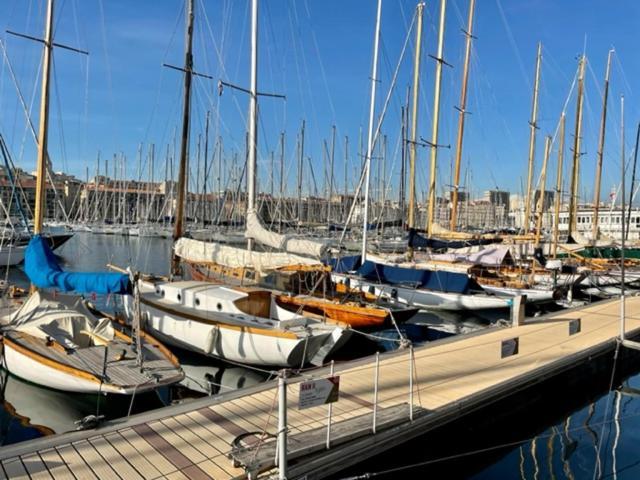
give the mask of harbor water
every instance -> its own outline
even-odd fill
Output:
[[[505,403],[495,407],[501,410],[492,413],[493,421],[472,431],[466,430],[463,423],[436,438],[416,439],[396,455],[392,452],[335,478],[375,472],[381,478],[475,478],[479,479],[508,478],[640,478],[640,465],[635,454],[640,433],[640,369],[627,364],[628,374],[613,381],[604,373],[599,381],[569,389],[560,384],[549,385],[530,407],[523,399],[517,406]],[[188,376],[180,386],[135,398],[101,397],[62,393],[30,384],[1,371],[0,378],[0,444],[5,445],[94,425],[96,416],[112,419],[207,395],[255,385],[270,378],[269,372],[228,364],[187,352],[174,350]],[[105,270],[108,263],[148,273],[167,274],[170,259],[171,240],[78,233],[56,252],[65,269],[81,271]],[[403,329],[416,342],[433,339],[442,334],[464,333],[485,327],[490,322],[506,320],[504,311],[478,317],[465,314],[447,315],[422,312]],[[11,268],[7,275],[11,282],[26,285],[27,280],[20,268]],[[100,308],[117,309],[116,298],[99,297],[92,299]],[[394,347],[394,332],[378,332],[390,341],[368,347],[382,350]]]

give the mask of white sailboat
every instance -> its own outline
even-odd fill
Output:
[[[257,289],[248,290],[194,281],[159,281],[140,280],[139,287],[141,292],[140,307],[146,328],[168,343],[198,353],[232,361],[250,364],[299,367],[307,363],[322,364],[326,357],[345,343],[352,332],[339,325],[332,325],[289,312],[277,305],[270,291]],[[292,263],[289,254],[253,253],[251,241],[247,250],[182,238],[186,184],[191,86],[191,77],[193,73],[192,45],[194,2],[189,0],[187,4],[187,29],[185,53],[183,123],[176,217],[174,232],[175,249],[172,264],[172,273],[179,276],[181,258],[199,256],[209,261],[225,256],[224,266],[234,262],[240,267],[272,264],[283,260]],[[257,130],[257,24],[258,0],[252,0],[252,48],[248,175],[248,215],[255,211],[256,136]],[[132,301],[125,305],[128,316],[132,316]]]
[[[116,274],[72,273],[63,271],[57,263],[48,240],[42,235],[45,206],[45,180],[48,127],[48,104],[50,71],[53,42],[52,35],[54,0],[48,0],[45,33],[37,167],[36,204],[34,219],[34,234],[26,250],[25,271],[32,283],[33,292],[23,304],[11,301],[0,321],[2,325],[3,366],[11,373],[27,381],[50,388],[73,392],[96,393],[132,394],[179,382],[185,376],[175,358],[155,340],[138,332],[135,339],[116,330],[108,318],[102,318],[90,311],[80,295],[63,295],[37,290],[52,287],[64,292],[74,291],[87,293],[118,294],[128,293],[130,284],[128,275]]]

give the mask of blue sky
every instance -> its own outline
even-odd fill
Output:
[[[536,43],[544,43],[536,172],[540,169],[545,134],[553,134],[577,68],[577,57],[585,48],[588,59],[580,193],[589,200],[592,194],[603,77],[607,52],[613,46],[617,52],[613,62],[603,182],[603,199],[619,178],[620,139],[619,96],[625,94],[627,153],[632,152],[639,112],[635,89],[640,68],[636,50],[640,3],[633,0],[482,0],[477,2],[474,45],[464,148],[464,167],[472,195],[496,186],[519,194],[525,181],[530,110]],[[52,90],[50,152],[56,170],[66,170],[84,178],[86,167],[94,175],[98,150],[104,159],[120,153],[126,157],[127,177],[136,177],[138,144],[143,143],[143,170],[147,173],[146,153],[151,142],[156,147],[155,178],[165,176],[165,155],[180,124],[182,78],[179,72],[162,67],[162,63],[181,65],[184,36],[183,2],[179,0],[56,0],[55,41],[89,50],[89,58],[59,49],[55,53],[55,72]],[[289,192],[295,189],[295,142],[302,118],[307,122],[305,154],[310,156],[319,193],[324,180],[323,140],[330,141],[332,124],[337,126],[336,186],[343,188],[344,136],[349,135],[348,181],[353,184],[359,172],[358,137],[361,126],[366,132],[375,12],[375,0],[262,0],[260,7],[260,43],[259,90],[287,94],[287,101],[265,98],[260,102],[259,179],[263,191],[270,187],[270,150],[278,150],[279,132],[287,132],[286,175]],[[249,40],[248,0],[196,0],[195,70],[240,85],[248,86]],[[229,174],[234,151],[243,159],[247,96],[227,89],[219,98],[214,80],[195,80],[191,145],[192,186],[196,181],[196,142],[204,127],[205,111],[211,110],[210,154],[216,138],[221,135],[224,147],[223,179]],[[32,117],[37,122],[41,45],[3,33],[7,29],[42,36],[44,0],[1,0],[0,9],[1,35],[27,103],[33,104]],[[444,68],[440,144],[454,144],[464,39],[460,31],[466,20],[468,0],[448,0],[444,57],[454,68]],[[388,89],[417,2],[403,0],[384,0],[377,113]],[[0,66],[0,130],[7,139],[17,165],[31,170],[35,163],[35,149],[5,63]],[[420,135],[430,137],[434,63],[427,55],[435,53],[439,2],[431,1],[426,6],[419,121]],[[383,128],[388,137],[386,177],[394,187],[398,179],[400,107],[411,79],[412,43],[404,61]],[[443,190],[450,182],[453,149],[439,150],[438,189]],[[418,161],[417,189],[423,196],[428,182],[428,151],[421,148]],[[567,132],[573,131],[575,91],[567,107]],[[315,190],[307,163],[304,191]],[[552,156],[550,181],[555,182],[555,148]]]

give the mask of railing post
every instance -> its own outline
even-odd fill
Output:
[[[410,355],[409,364],[409,415],[410,421],[413,421],[413,397],[414,391],[413,387],[414,369],[414,364],[413,345],[409,345],[409,357]]]
[[[327,425],[326,448],[327,450],[330,449],[330,438],[331,430],[332,408],[332,403],[329,403],[328,406]],[[332,359],[330,367],[330,374],[333,378],[334,372],[334,362]]]
[[[286,480],[287,472],[287,395],[286,368],[280,371],[278,382],[278,459],[278,476],[279,480]]]
[[[374,391],[373,414],[373,420],[372,431],[374,435],[376,432],[377,410],[378,396],[379,368],[379,352],[376,352],[375,374],[374,383]]]

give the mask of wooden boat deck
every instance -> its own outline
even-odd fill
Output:
[[[414,421],[408,421],[410,350],[381,355],[379,364],[378,417],[380,421],[376,435],[370,434],[374,396],[375,358],[371,357],[334,366],[340,377],[340,400],[332,405],[332,449],[318,449],[326,435],[328,406],[297,410],[300,378],[290,379],[288,390],[289,447],[293,457],[289,464],[289,478],[319,478],[444,424],[494,399],[503,397],[546,376],[556,374],[587,360],[596,353],[609,351],[614,348],[619,330],[620,301],[614,300],[539,318],[518,327],[497,328],[434,342],[413,351],[414,378],[413,389]],[[245,478],[245,469],[235,466],[229,457],[234,439],[243,434],[245,449],[236,452],[236,459],[273,474],[274,435],[277,429],[277,391],[274,381],[259,386],[214,397],[209,397],[115,421],[96,430],[42,438],[0,449],[0,478],[123,478],[218,479]],[[640,297],[627,298],[627,331],[634,335],[640,333]],[[518,353],[503,358],[506,342],[518,337]],[[315,377],[327,375],[327,367],[313,372]],[[580,332],[575,332],[573,319],[580,319]]]
[[[180,377],[180,370],[166,358],[162,351],[156,346],[143,341],[143,356],[144,360],[142,372],[137,364],[136,354],[131,344],[115,338],[109,345],[107,352],[106,377],[108,383],[120,386],[131,386],[166,382]],[[103,374],[105,355],[105,346],[95,346],[65,351],[64,347],[54,342],[49,347],[44,340],[22,332],[9,330],[5,332],[5,336],[8,340],[29,351],[58,363],[87,373],[99,379]]]

